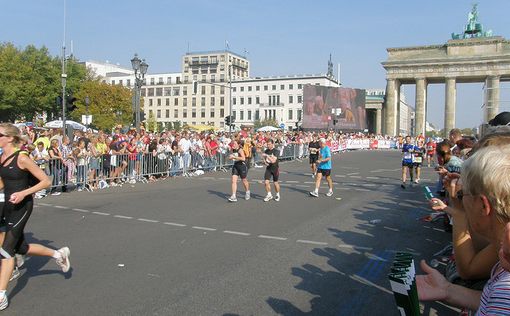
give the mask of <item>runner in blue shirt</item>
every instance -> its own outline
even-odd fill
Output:
[[[331,156],[331,152],[330,148],[326,144],[326,140],[323,138],[321,138],[320,143],[321,148],[319,153],[320,155],[318,161],[317,159],[318,168],[316,176],[315,190],[308,193],[312,196],[318,197],[318,192],[320,185],[322,177],[325,177],[328,183],[329,190],[326,194],[328,197],[333,195],[333,183],[331,177],[331,173],[332,165],[331,161],[332,157]]]
[[[402,159],[402,181],[401,188],[404,189],[406,188],[405,183],[406,185],[407,172],[409,171],[410,176],[411,184],[413,183],[413,159],[415,147],[411,142],[411,138],[410,136],[406,136],[405,138],[405,142],[402,147],[403,158]]]

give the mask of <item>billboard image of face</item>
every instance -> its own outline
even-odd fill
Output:
[[[303,122],[302,127],[306,129],[336,129],[345,130],[362,131],[366,128],[365,89],[340,88],[311,85],[305,85],[303,89]]]

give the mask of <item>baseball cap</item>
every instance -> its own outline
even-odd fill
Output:
[[[497,115],[491,120],[489,121],[489,125],[494,126],[508,125],[510,122],[510,112],[505,112],[507,111],[503,112],[502,112]]]

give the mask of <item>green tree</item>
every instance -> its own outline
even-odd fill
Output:
[[[148,131],[155,131],[157,128],[157,122],[155,117],[152,111],[149,111],[149,114],[146,122],[146,126]]]
[[[175,131],[180,132],[182,129],[182,125],[181,121],[176,121],[173,123],[173,127]]]
[[[173,129],[173,125],[172,122],[166,122],[166,124],[165,128],[169,131]]]
[[[2,43],[0,47],[0,118],[11,121],[17,119],[33,120],[34,114],[45,112],[55,115],[61,114],[61,106],[56,105],[56,97],[61,95],[62,91],[61,82],[61,63],[60,58],[51,56],[45,46],[39,49],[32,45],[27,46],[24,50],[15,47],[12,43]],[[86,70],[84,66],[72,58],[68,61],[67,86],[77,92],[86,75]]]
[[[81,84],[80,89],[74,95],[78,100],[74,103],[78,106],[71,114],[72,120],[81,121],[81,115],[86,114],[87,110],[85,99],[88,95],[89,100],[88,113],[94,116],[91,126],[103,130],[108,130],[117,125],[129,125],[132,121],[133,114],[132,107],[132,94],[130,89],[119,85],[111,85],[95,80],[87,80]]]
[[[279,127],[279,126],[276,120],[272,119],[266,119],[261,121],[259,120],[255,120],[254,123],[254,129],[258,129],[262,127],[267,126]]]

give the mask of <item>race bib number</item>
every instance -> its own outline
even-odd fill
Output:
[[[407,152],[405,153],[404,154],[404,159],[408,160],[412,159],[412,154]]]
[[[414,162],[417,163],[422,163],[422,157],[415,157]]]

